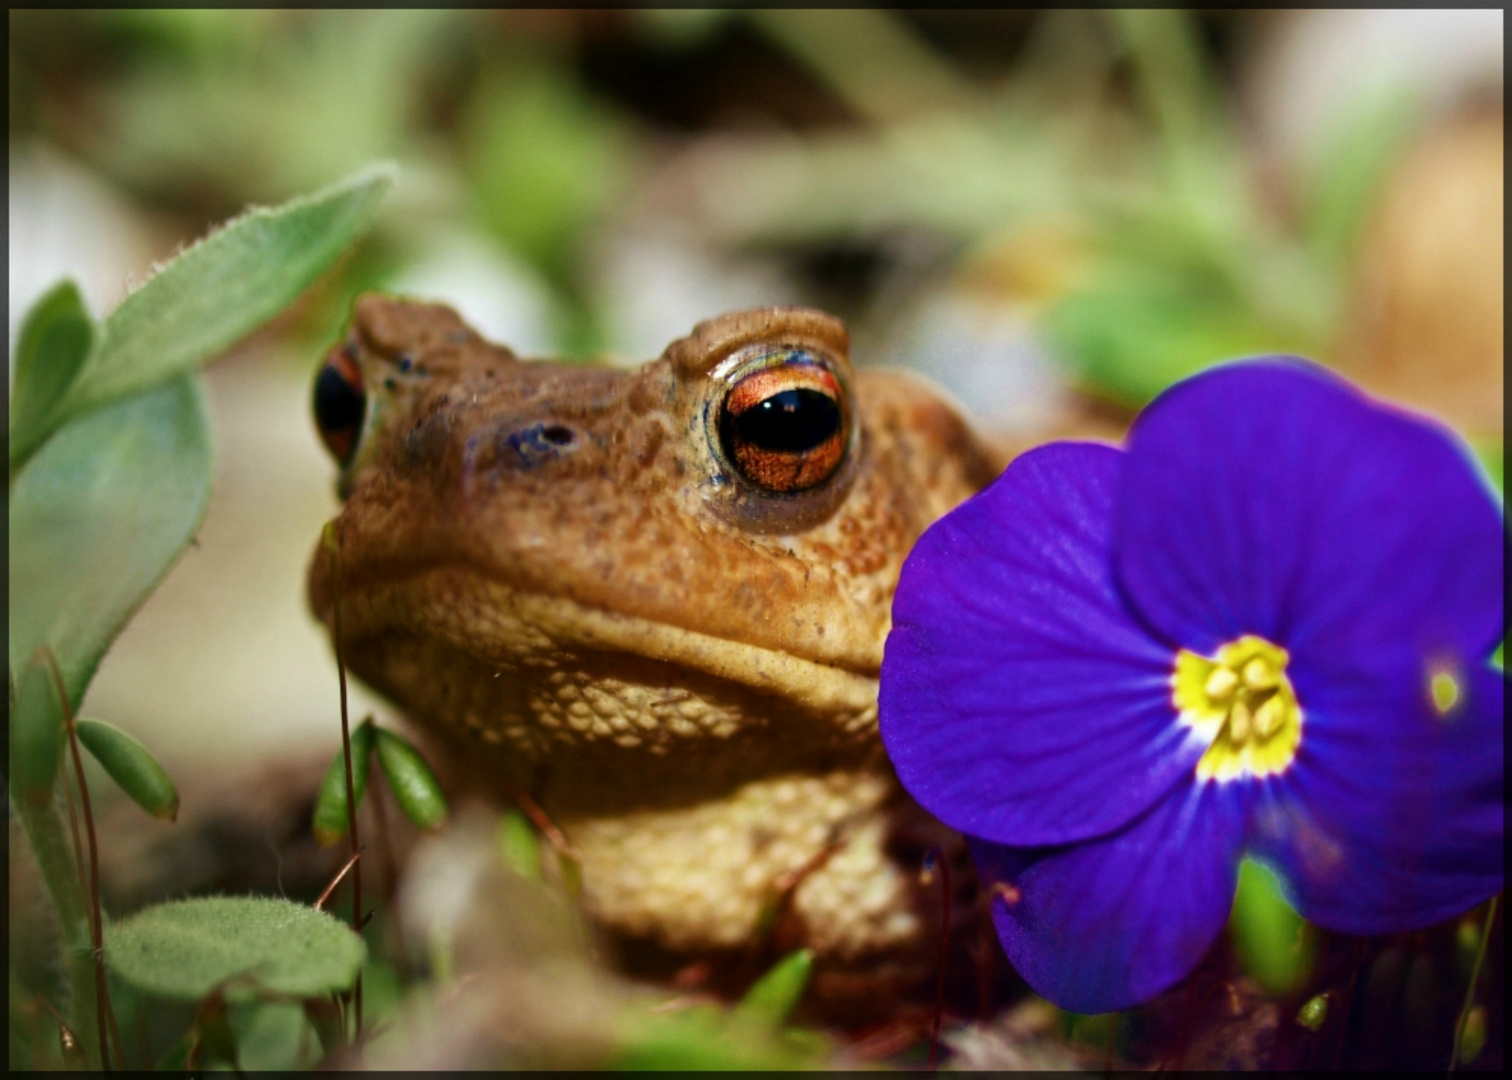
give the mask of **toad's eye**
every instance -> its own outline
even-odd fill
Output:
[[[331,354],[318,376],[314,386],[313,403],[318,431],[327,449],[340,464],[346,465],[353,455],[363,420],[366,399],[360,370],[345,350],[338,349]]]
[[[831,371],[820,364],[798,358],[760,369],[733,382],[720,404],[718,429],[721,448],[728,461],[747,481],[771,493],[791,493],[813,488],[831,477],[842,463],[849,441],[850,418],[842,389]]]

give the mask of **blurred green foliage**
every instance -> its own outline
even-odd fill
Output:
[[[627,132],[556,65],[518,63],[509,67],[494,65],[484,75],[463,120],[464,167],[483,223],[510,248],[546,271],[556,281],[569,283],[582,254],[578,244],[623,191],[632,145]]]
[[[1406,95],[1380,95],[1340,123],[1329,158],[1297,190],[1290,218],[1261,194],[1225,80],[1190,14],[1179,12],[1051,12],[1023,20],[1016,61],[993,79],[974,78],[907,19],[890,12],[730,11],[602,14],[459,11],[133,11],[13,14],[13,78],[27,89],[12,106],[12,139],[30,130],[67,146],[152,203],[220,215],[246,202],[322,184],[374,157],[393,157],[407,169],[395,211],[358,261],[378,260],[327,299],[338,315],[316,320],[329,333],[357,288],[381,286],[444,223],[482,230],[539,272],[566,316],[558,337],[570,352],[606,344],[606,303],[593,266],[604,232],[619,227],[642,179],[666,163],[669,143],[659,115],[688,109],[687,94],[738,94],[737,122],[716,128],[733,169],[720,182],[662,209],[733,254],[835,243],[884,246],[899,229],[941,232],[959,258],[1048,215],[1073,222],[1092,258],[1088,272],[1043,307],[1044,326],[1074,376],[1099,395],[1135,407],[1176,379],[1215,359],[1275,350],[1326,353],[1338,317],[1343,273],[1362,214],[1418,117]],[[66,99],[51,89],[64,70],[80,82]],[[639,73],[634,100],[614,100]],[[646,66],[614,74],[630,55]]]

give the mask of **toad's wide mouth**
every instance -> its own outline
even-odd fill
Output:
[[[472,567],[429,567],[378,583],[362,583],[344,590],[342,605],[343,634],[349,657],[365,638],[396,632],[429,635],[480,658],[514,666],[566,652],[623,653],[697,672],[736,684],[756,693],[779,697],[812,714],[833,718],[848,730],[874,721],[878,687],[877,673],[852,671],[766,647],[726,639],[655,620],[594,608],[564,596],[516,589]],[[332,622],[330,586],[325,578],[311,591],[316,613],[329,627]]]

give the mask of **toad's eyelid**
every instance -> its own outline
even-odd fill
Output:
[[[728,383],[734,381],[746,369],[757,369],[764,367],[778,368],[790,365],[807,365],[819,367],[834,376],[835,364],[821,352],[809,347],[793,344],[762,344],[739,349],[716,364],[708,371],[707,376],[711,381]]]

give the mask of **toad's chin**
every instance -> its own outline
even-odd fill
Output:
[[[491,743],[504,743],[537,758],[565,745],[664,753],[702,741],[726,743],[754,725],[770,730],[776,715],[793,717],[795,743],[846,743],[875,737],[877,678],[745,643],[736,642],[656,621],[592,608],[565,597],[514,589],[469,567],[422,568],[402,578],[348,588],[341,599],[344,651],[352,670],[418,717],[433,720]],[[323,581],[312,581],[312,601],[323,622],[333,624],[332,598]]]

